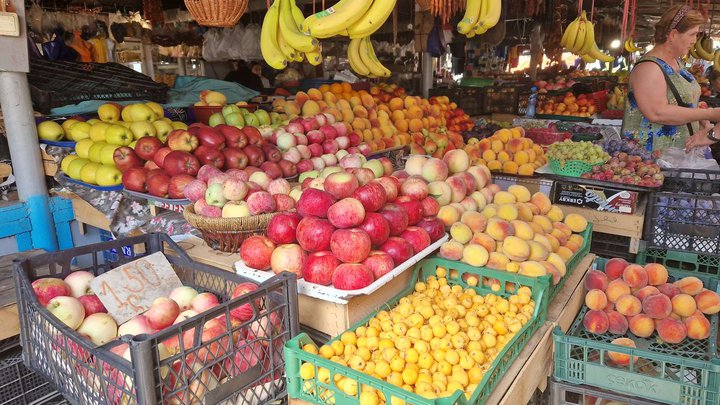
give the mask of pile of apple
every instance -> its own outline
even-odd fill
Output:
[[[240,256],[248,267],[260,270],[271,269],[275,272],[289,271],[308,282],[324,285],[331,285],[340,290],[354,290],[366,287],[445,235],[444,226],[436,217],[439,207],[438,202],[428,194],[427,184],[410,179],[404,180],[391,175],[393,168],[389,160],[374,160],[384,167],[384,176],[375,179],[371,169],[358,167],[332,173],[326,177],[308,178],[302,182],[303,191],[296,205],[297,212],[277,214],[269,223],[266,236],[254,236],[245,240],[241,247]]]
[[[204,90],[200,92],[200,100],[193,105],[199,107],[223,107],[221,111],[213,114],[209,117],[208,124],[213,127],[223,124],[231,125],[240,128],[246,126],[251,126],[258,127],[266,125],[278,125],[284,121],[286,117],[276,112],[268,112],[259,108],[253,112],[248,110],[248,104],[243,101],[238,102],[234,104],[227,104],[227,99],[225,95],[219,92]]]
[[[201,399],[212,386],[216,386],[228,379],[241,374],[257,364],[263,364],[263,373],[277,367],[267,355],[267,347],[271,341],[274,351],[282,333],[282,314],[272,311],[241,328],[242,324],[256,318],[252,303],[244,303],[230,310],[229,320],[224,315],[208,320],[199,333],[193,328],[183,332],[181,349],[179,336],[174,336],[156,345],[160,360],[176,355],[183,349],[191,354],[177,360],[169,367],[163,367],[163,390],[170,403],[190,403],[190,398]],[[33,282],[32,287],[40,305],[44,306],[55,317],[95,345],[100,346],[126,335],[154,334],[166,328],[197,316],[220,305],[220,301],[214,293],[200,292],[189,286],[179,287],[171,291],[168,297],[157,297],[146,312],[118,325],[89,286],[95,275],[86,271],[74,271],[63,280],[58,278],[42,278]],[[89,354],[68,339],[61,339],[57,345],[67,345],[69,350],[77,356],[73,361],[90,363],[94,361]],[[103,375],[121,387],[133,384],[123,374],[106,364]],[[239,283],[233,290],[230,299],[241,297],[258,289],[257,285],[251,282]],[[127,344],[120,344],[109,350],[131,362],[130,350]],[[124,394],[119,389],[109,388],[108,395],[119,400]],[[86,373],[87,365],[76,364],[79,373]],[[226,353],[230,355],[225,359],[220,361],[219,356]],[[185,385],[189,385],[187,390],[178,390]],[[179,381],[182,374],[187,381]],[[202,380],[204,384],[198,384],[196,380]],[[282,360],[277,354],[276,361]],[[169,372],[170,367],[175,371]]]

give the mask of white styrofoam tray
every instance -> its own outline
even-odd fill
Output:
[[[347,305],[350,298],[361,295],[370,295],[406,270],[412,267],[418,262],[428,256],[439,248],[445,242],[449,239],[449,235],[445,234],[442,238],[433,243],[422,251],[416,254],[388,273],[376,280],[370,285],[362,289],[354,290],[340,290],[330,286],[325,286],[313,283],[307,282],[303,279],[298,279],[298,293],[323,300],[343,305]],[[247,266],[241,259],[235,265],[237,274],[258,282],[263,282],[269,279],[275,275],[271,270],[264,271],[251,268]]]

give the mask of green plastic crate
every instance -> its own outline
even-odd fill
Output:
[[[355,379],[359,386],[368,385],[382,392],[390,405],[393,396],[407,404],[420,405],[480,404],[485,402],[499,381],[536,331],[544,322],[547,314],[549,277],[535,278],[516,274],[476,268],[463,263],[439,258],[431,258],[419,262],[415,267],[409,285],[385,305],[348,329],[352,331],[366,324],[379,310],[392,307],[402,298],[412,293],[416,282],[435,274],[437,267],[447,268],[449,284],[475,289],[478,293],[483,295],[491,293],[504,297],[508,297],[521,286],[529,286],[532,291],[532,297],[536,304],[534,315],[501,351],[493,362],[469,400],[459,390],[449,397],[434,399],[427,399],[381,380],[302,350],[303,345],[313,343],[309,336],[302,333],[286,343],[284,350],[289,397],[317,404],[355,405],[359,403],[359,397],[349,396],[340,390],[332,383],[328,385],[316,380],[304,380],[299,377],[300,366],[304,363],[308,362],[330,370],[330,382],[334,381],[334,376],[338,374]],[[477,287],[470,287],[462,278],[465,274],[478,275],[481,279]],[[482,280],[494,280],[501,281],[501,291],[495,292],[483,285]],[[333,396],[320,398],[320,393],[329,390]],[[458,274],[454,277],[450,276],[451,270],[457,270]],[[337,340],[339,336],[326,343]]]
[[[551,284],[548,298],[548,302],[551,302],[562,288],[569,277],[579,264],[590,251],[593,231],[592,233],[593,226],[591,222],[588,222],[588,226],[584,232],[580,235],[584,238],[584,242],[580,249],[571,257],[566,266],[566,275],[559,280],[558,284],[554,285]]]
[[[650,338],[639,338],[628,332],[625,336],[634,340],[638,348],[630,348],[611,344],[611,340],[622,336],[612,334],[596,335],[585,331],[582,321],[587,308],[583,307],[566,335],[557,327],[553,332],[555,347],[555,357],[554,378],[572,384],[583,384],[670,404],[705,405],[716,405],[720,403],[720,361],[717,350],[718,328],[718,314],[710,316],[711,334],[709,338],[701,341],[686,339],[680,344],[660,343],[655,332]],[[700,278],[708,289],[718,290],[718,280],[707,275],[669,269],[671,279],[693,276]],[[629,366],[616,367],[607,357],[608,351],[637,356],[635,361],[632,356]],[[604,270],[606,259],[597,259],[598,270]]]
[[[720,278],[720,256],[709,254],[701,254],[686,252],[676,251],[660,248],[649,248],[638,253],[637,260],[641,263],[660,263],[669,268],[673,268],[706,275],[716,278]]]

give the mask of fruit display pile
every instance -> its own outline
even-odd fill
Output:
[[[520,127],[506,129],[500,129],[491,136],[482,140],[470,139],[464,149],[470,156],[474,164],[486,165],[490,171],[527,176],[533,175],[536,169],[544,165],[547,161],[542,147],[535,144],[531,139],[524,137],[524,129]]]
[[[608,161],[603,164],[593,166],[592,171],[581,175],[582,178],[636,185],[647,187],[658,187],[662,185],[664,181],[664,176],[660,167],[655,161],[652,153],[643,148],[635,142],[629,141],[625,141],[611,140],[598,143],[611,157]]]
[[[553,159],[558,161],[563,165],[569,161],[580,161],[590,164],[594,164],[607,162],[610,158],[609,154],[599,145],[584,141],[582,142],[573,142],[569,140],[555,143],[549,146],[547,152],[548,159]]]
[[[627,87],[615,86],[610,92],[607,103],[607,108],[613,110],[624,110],[627,96]]]
[[[547,93],[550,91],[554,91],[565,90],[571,88],[576,82],[572,79],[566,80],[563,76],[558,76],[557,78],[548,80],[538,80],[532,83],[538,89],[538,93],[542,94]]]
[[[542,100],[538,100],[538,105],[536,110],[538,114],[557,115],[562,115],[578,117],[589,117],[596,113],[598,109],[593,100],[589,99],[585,94],[581,94],[576,97],[573,93],[568,92],[563,96],[548,96]]]
[[[331,343],[318,347],[313,344],[304,345],[303,350],[366,374],[427,399],[450,397],[459,389],[469,399],[500,352],[533,316],[536,304],[528,287],[523,286],[506,298],[490,293],[481,296],[473,289],[450,284],[447,278],[447,269],[438,267],[436,274],[416,283],[411,294],[403,298],[391,310],[381,310],[364,325],[343,334]],[[359,387],[355,379],[336,374],[333,382],[329,370],[305,362],[300,368],[300,377],[306,381],[304,389],[325,389],[306,380],[316,380],[324,384],[335,384],[340,391],[351,396],[359,395],[361,404],[401,403],[395,398],[385,398],[382,392],[366,385]],[[320,399],[331,401],[332,391],[318,392]],[[478,278],[470,275],[468,283],[478,285]]]
[[[593,23],[588,19],[585,10],[576,19],[571,22],[565,30],[560,44],[567,50],[581,56],[584,61],[590,63],[594,62],[598,60],[605,63],[615,61],[612,56],[604,54],[599,50],[595,40],[595,28]]]
[[[219,92],[205,90],[200,92],[200,100],[193,105],[196,107],[222,107],[222,111],[211,114],[208,120],[208,125],[214,127],[221,124],[227,124],[241,128],[245,126],[249,126],[258,127],[268,125],[277,126],[287,118],[276,112],[268,112],[262,109],[248,110],[250,106],[245,102],[242,101],[235,104],[227,104],[227,100],[225,95]]]
[[[720,297],[716,292],[706,289],[699,278],[690,276],[672,280],[666,268],[662,264],[650,263],[645,266],[627,263],[624,259],[614,258],[607,261],[604,272],[592,269],[585,277],[585,287],[588,291],[584,301],[588,309],[583,320],[583,326],[588,332],[600,335],[608,333],[615,335],[626,335],[628,331],[636,338],[649,338],[656,333],[661,342],[672,344],[682,343],[686,339],[704,340],[710,336],[711,328],[707,316],[720,313]],[[635,342],[626,338],[623,342],[635,348]]]

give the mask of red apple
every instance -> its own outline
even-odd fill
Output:
[[[393,165],[391,161],[388,157],[383,156],[378,159],[382,164],[384,169],[384,175],[387,176],[391,175],[394,171],[394,169]],[[356,145],[352,145],[352,141],[350,145],[354,146]]]
[[[282,158],[282,154],[279,149],[278,149],[274,146],[269,144],[265,144],[261,147],[265,155],[266,161],[273,162],[279,162]]]
[[[325,141],[325,136],[323,132],[319,130],[312,130],[306,133],[306,135],[309,143],[312,144],[317,144],[321,147],[322,142]]]
[[[233,168],[225,171],[225,174],[231,178],[241,181],[247,182],[249,179],[249,174],[243,170],[241,169],[237,169]]]
[[[365,220],[357,227],[363,230],[371,237],[371,245],[377,247],[381,246],[390,236],[390,228],[386,219],[380,213],[366,213]]]
[[[422,177],[416,176],[411,176],[406,179],[400,186],[400,194],[404,196],[408,196],[415,200],[420,201],[426,197],[427,197],[429,192],[427,183]]]
[[[198,128],[196,135],[198,139],[201,146],[204,146],[219,150],[224,149],[226,140],[224,136],[220,132],[214,128],[210,127],[203,128]]]
[[[443,221],[436,217],[426,217],[415,225],[425,230],[428,234],[432,243],[442,238],[445,234],[445,229]]]
[[[187,184],[184,189],[183,193],[184,197],[193,202],[197,201],[205,197],[205,194],[207,189],[207,185],[203,180],[196,179]]]
[[[332,233],[330,244],[330,249],[339,260],[345,263],[360,263],[368,256],[371,249],[371,240],[368,234],[360,229],[354,228],[352,229],[339,229]]]
[[[287,178],[296,176],[298,172],[296,165],[289,161],[285,160],[280,160],[278,163],[281,169],[282,173],[282,177]]]
[[[197,177],[198,179],[206,183],[210,180],[210,178],[222,173],[217,167],[210,165],[204,165],[198,170]]]
[[[184,174],[192,176],[196,176],[200,167],[200,163],[197,158],[188,152],[178,151],[172,151],[164,158],[164,168],[166,173],[170,176],[174,176],[180,174]]]
[[[358,181],[361,186],[369,183],[375,180],[375,174],[370,169],[366,168],[351,168],[347,170],[354,174]]]
[[[265,160],[264,152],[257,146],[253,144],[250,144],[243,148],[243,152],[248,156],[248,164],[251,166],[259,167]]]
[[[423,209],[423,217],[429,217],[436,216],[439,211],[440,207],[438,202],[435,198],[431,197],[426,197],[421,201]]]
[[[414,225],[418,223],[423,217],[424,211],[423,206],[421,202],[409,196],[399,196],[393,203],[403,208],[407,212],[408,216],[408,225]]]
[[[288,195],[284,194],[276,194],[272,196],[275,200],[276,206],[276,212],[282,212],[289,211],[295,208],[295,204],[296,204],[294,199]]]
[[[242,321],[247,321],[253,318],[254,315],[251,301],[240,305],[234,304],[230,304],[230,315]],[[239,284],[233,289],[232,298],[234,299],[245,295],[258,289],[257,285],[251,282],[244,282]],[[270,257],[274,249],[274,245],[268,254],[267,252],[267,268],[270,268]],[[248,239],[250,239],[258,237],[268,239],[260,236],[254,236]],[[254,301],[259,304],[261,300]],[[266,241],[272,244],[269,240]],[[233,307],[234,305],[238,306]]]
[[[56,295],[47,302],[46,309],[59,320],[72,329],[77,329],[85,318],[84,307],[78,300],[79,299],[69,296]]]
[[[248,139],[241,129],[228,125],[222,124],[215,127],[215,129],[221,133],[224,136],[225,140],[226,147],[231,147],[241,149],[245,147],[248,143]]]
[[[409,222],[408,213],[406,210],[398,205],[390,203],[385,205],[379,212],[387,221],[390,227],[390,236],[399,236],[407,227]]]
[[[296,166],[298,173],[302,173],[314,170],[314,166],[311,160],[300,160],[296,165]]]
[[[151,170],[160,169],[160,167],[153,161],[146,161],[143,167],[149,171]]]
[[[256,235],[244,240],[241,245],[240,255],[242,259],[248,267],[260,270],[265,270],[270,268],[270,261],[272,253],[275,249],[275,245],[268,237]]]
[[[298,224],[296,230],[296,238],[299,244],[308,252],[325,251],[329,250],[331,238],[335,230],[334,226],[327,220],[315,217],[309,216],[302,219]]]
[[[195,181],[195,177],[185,174],[178,174],[170,178],[168,189],[168,197],[172,199],[181,199],[185,198],[184,190],[187,185],[194,181]]]
[[[322,145],[318,143],[313,143],[307,146],[310,151],[312,157],[319,157],[324,154],[324,151]]]
[[[159,330],[163,329],[173,324],[173,323],[180,313],[180,309],[177,303],[172,299],[165,297],[159,297],[154,300],[150,308],[145,314],[149,326],[154,329]]]
[[[114,150],[113,156],[113,160],[117,169],[123,172],[131,168],[136,167],[141,167],[145,164],[136,153],[133,149],[127,146],[122,146]]]
[[[86,317],[95,313],[107,313],[107,310],[97,296],[93,294],[88,295],[84,295],[77,298],[83,306],[85,310]]]
[[[240,149],[235,147],[227,147],[222,150],[222,152],[225,158],[225,164],[224,168],[229,169],[243,169],[247,166],[248,162],[248,158],[246,154]]]
[[[412,246],[415,253],[419,253],[426,248],[431,244],[431,240],[429,235],[427,231],[420,227],[413,226],[409,226],[399,237],[409,242]]]
[[[321,218],[326,218],[329,208],[336,202],[332,195],[325,191],[312,188],[309,188],[304,190],[296,206],[299,214],[304,217],[309,216],[315,216]]]
[[[385,176],[377,179],[376,181],[381,184],[384,188],[386,193],[387,199],[386,197],[387,202],[393,202],[397,198],[398,194],[398,190],[399,184],[392,180],[395,177],[389,176]]]
[[[170,178],[167,174],[159,173],[147,179],[147,187],[149,194],[159,197],[163,198],[167,198]]]
[[[197,137],[189,132],[184,130],[174,130],[168,135],[167,142],[168,147],[172,150],[176,150],[180,151],[191,152],[195,150],[199,145],[199,141]]]
[[[275,162],[265,161],[260,165],[260,169],[268,175],[272,179],[282,178],[282,170],[279,165]]]
[[[267,192],[263,191],[258,191],[250,194],[246,199],[250,213],[253,215],[257,215],[262,214],[275,212],[277,206],[275,200],[271,194]]]
[[[299,278],[303,277],[302,271],[306,256],[305,252],[300,245],[294,244],[278,245],[271,256],[271,268],[274,273],[278,274],[284,271],[287,271],[294,274]]]
[[[378,279],[384,275],[390,272],[394,269],[394,262],[391,256],[387,253],[383,251],[371,251],[368,257],[362,262],[374,275],[375,279]]]
[[[306,258],[302,273],[305,281],[322,285],[330,285],[332,282],[332,277],[334,270],[342,263],[329,251],[320,251],[309,254]]]
[[[197,312],[201,313],[215,307],[219,305],[219,301],[216,295],[212,293],[208,292],[204,292],[199,294],[192,299],[191,304],[192,309]]]
[[[225,165],[225,155],[219,150],[209,146],[201,145],[193,152],[202,165],[206,164],[214,166],[219,169],[222,169]]]
[[[350,146],[357,146],[361,141],[361,137],[358,133],[354,132],[350,132],[347,136],[348,136],[350,142]]]
[[[328,220],[337,228],[345,229],[360,225],[363,221],[365,217],[365,210],[361,202],[354,198],[345,198],[333,204],[327,211]]]
[[[341,290],[356,290],[364,288],[368,286],[374,282],[374,275],[364,264],[351,264],[345,263],[338,266],[335,270],[332,277],[332,282],[334,287]]]
[[[178,304],[180,311],[186,311],[190,310],[191,306],[192,299],[198,295],[198,291],[191,287],[187,286],[182,286],[174,289],[170,292],[169,297]]]
[[[137,140],[136,144],[135,149],[136,154],[142,159],[149,161],[153,160],[156,153],[163,147],[163,143],[158,138],[151,136],[146,136]]]
[[[399,237],[390,237],[379,249],[389,254],[392,258],[394,263],[394,267],[398,266],[414,255],[413,246],[407,241]]]
[[[147,191],[146,185],[146,181],[148,170],[143,167],[136,167],[128,169],[124,172],[122,176],[122,182],[124,187],[129,190],[143,193]]]
[[[375,212],[385,205],[387,197],[384,187],[379,183],[373,181],[358,188],[353,192],[353,197],[359,200],[365,209],[366,212]]]
[[[353,174],[343,171],[339,172],[336,172],[329,175],[325,178],[324,186],[324,190],[332,195],[336,199],[338,200],[352,196],[355,191],[358,187],[358,180]]]
[[[282,244],[289,244],[297,242],[296,235],[296,230],[302,218],[298,213],[282,213],[274,216],[269,222],[267,228],[267,235],[270,240],[279,245]]]
[[[325,140],[322,144],[324,153],[334,154],[338,152],[339,148],[338,143],[334,140]]]
[[[241,129],[246,136],[250,145],[261,146],[263,142],[262,134],[260,132],[257,128],[250,126],[246,126]]]

